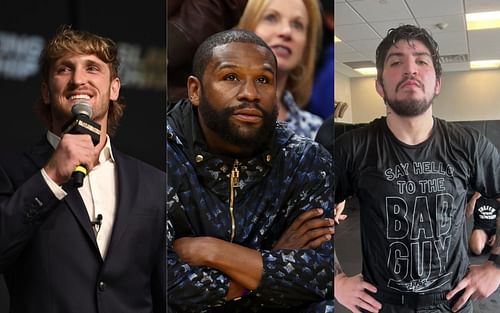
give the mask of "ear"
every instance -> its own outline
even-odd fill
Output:
[[[41,84],[41,97],[43,101],[44,104],[49,104],[50,102],[50,94],[48,86],[45,82]]]
[[[110,100],[115,101],[118,99],[121,85],[119,78],[116,78],[111,81],[110,92]]]
[[[188,79],[187,83],[188,95],[189,99],[194,106],[198,107],[200,103],[201,93],[201,83],[199,79],[197,77],[193,76],[189,76]]]
[[[441,78],[440,78],[436,80],[435,90],[435,94],[436,96],[440,94],[441,84]]]
[[[377,79],[376,78],[375,84],[376,90],[379,95],[383,98],[385,99],[385,93],[383,87],[383,82],[381,80]]]

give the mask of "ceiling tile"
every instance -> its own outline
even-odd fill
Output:
[[[376,22],[371,22],[370,24],[381,37],[385,37],[389,29],[398,27],[402,25],[410,24],[413,25],[417,25],[416,20],[413,18],[409,19],[396,19],[388,21]]]
[[[349,1],[348,4],[352,6],[356,12],[357,12],[362,16],[369,22],[384,21],[391,20],[397,17],[400,19],[407,19],[412,17],[404,1],[400,0],[386,0],[382,1]]]
[[[335,42],[334,50],[335,56],[338,54],[344,54],[351,53],[355,53],[355,50],[350,46],[344,42],[337,42],[336,44]]]
[[[433,35],[445,32],[459,32],[457,31],[466,32],[466,24],[464,14],[460,15],[449,15],[443,16],[425,17],[415,18],[420,26],[421,27],[425,28],[433,34]],[[440,29],[435,25],[439,23],[445,23],[448,25],[444,29]]]
[[[335,52],[335,61],[344,62],[364,61],[368,60],[367,59],[365,56],[356,52],[340,54],[340,53]]]
[[[344,25],[335,27],[335,34],[344,41],[366,40],[367,39],[376,39],[380,38],[378,34],[371,28],[366,24],[355,24],[351,25]]]
[[[448,32],[434,35],[433,37],[439,45],[439,50],[441,55],[462,54],[468,54],[469,52],[467,41],[467,38],[465,32]]]
[[[334,10],[335,18],[335,26],[347,25],[354,24],[360,24],[366,22],[352,9],[353,8],[345,3],[337,3],[339,4],[335,4]]]
[[[369,53],[368,54],[372,57],[369,58],[371,59],[375,56],[375,52],[382,39],[380,38],[375,40],[370,40],[350,41],[348,43],[349,45],[356,50],[362,52],[365,54]]]
[[[464,14],[463,5],[462,0],[406,0],[407,3],[411,11],[415,17],[428,17],[450,15],[457,15]]]

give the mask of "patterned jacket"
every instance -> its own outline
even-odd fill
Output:
[[[172,312],[258,312],[261,307],[284,308],[293,308],[292,312],[333,312],[333,241],[327,242],[317,249],[273,250],[273,246],[296,217],[308,209],[323,207],[326,216],[331,216],[333,205],[333,177],[331,155],[314,141],[297,136],[279,124],[269,146],[253,158],[240,160],[214,155],[208,152],[198,122],[195,110],[187,100],[181,100],[168,112],[167,127],[167,163],[168,183],[167,188],[168,294],[168,304]],[[225,302],[224,298],[228,290],[230,278],[222,272],[211,268],[190,266],[182,261],[172,249],[173,240],[187,236],[211,236],[257,250],[262,254],[264,269],[259,287],[241,300]],[[239,171],[239,179],[234,177],[235,169]],[[234,210],[229,209],[232,202]]]

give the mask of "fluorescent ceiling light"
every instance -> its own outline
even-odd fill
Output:
[[[365,76],[375,76],[377,75],[377,71],[376,67],[367,67],[363,68],[355,68],[354,70]]]
[[[470,68],[473,69],[482,69],[499,68],[500,66],[500,60],[480,60],[478,61],[471,61],[470,64]]]
[[[500,11],[489,11],[491,12],[486,12],[472,13],[466,14],[467,30],[478,30],[483,29],[500,28]]]
[[[334,42],[341,42],[342,40],[336,36],[334,36]]]

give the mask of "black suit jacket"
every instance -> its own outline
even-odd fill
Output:
[[[88,214],[78,191],[69,184],[63,186],[68,195],[60,201],[55,197],[43,179],[40,171],[54,151],[45,138],[29,152],[21,155],[3,157],[0,161],[0,273],[3,273],[9,290],[11,312],[34,313],[70,313],[115,312],[120,313],[165,312],[166,292],[165,286],[166,274],[165,202],[166,180],[165,173],[140,161],[125,155],[113,148],[113,152],[116,162],[118,177],[117,211],[106,259],[101,258]]]

